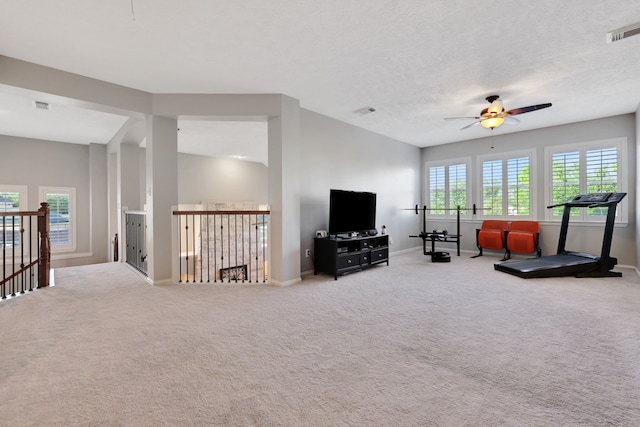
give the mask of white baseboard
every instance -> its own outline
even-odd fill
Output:
[[[268,284],[276,286],[283,287],[292,285],[300,283],[302,281],[302,277],[298,277],[298,278],[282,282],[270,278],[268,282]]]

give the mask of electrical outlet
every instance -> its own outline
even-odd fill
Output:
[[[305,257],[308,258],[311,256],[311,251],[310,249],[306,249],[305,252]]]

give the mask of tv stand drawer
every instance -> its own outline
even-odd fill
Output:
[[[370,261],[372,264],[381,262],[385,262],[388,260],[389,256],[388,247],[382,247],[384,248],[375,249],[371,251]]]
[[[360,253],[355,253],[357,254],[339,255],[337,258],[337,269],[340,270],[353,267],[360,267]]]

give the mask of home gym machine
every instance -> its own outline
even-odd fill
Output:
[[[431,262],[450,262],[450,256],[449,252],[435,251],[435,245],[436,241],[450,243],[456,243],[457,256],[460,256],[460,212],[464,210],[472,210],[475,215],[477,210],[474,204],[472,209],[461,208],[459,205],[453,209],[445,209],[441,208],[435,209],[431,209],[424,206],[420,209],[417,204],[414,208],[403,210],[411,210],[418,214],[422,210],[422,232],[418,235],[410,235],[411,238],[421,238],[423,241],[423,254],[431,257]],[[451,234],[446,230],[437,230],[427,231],[426,224],[426,212],[432,210],[443,210],[447,211],[456,210],[456,234]],[[431,250],[427,250],[427,241],[431,241]]]
[[[610,251],[614,226],[616,208],[619,202],[625,197],[627,193],[592,193],[577,196],[569,202],[550,206],[547,208],[564,207],[557,254],[533,259],[508,261],[494,264],[494,269],[524,278],[558,277],[562,276],[589,277],[621,277],[621,272],[611,271],[617,263],[617,259],[610,256]],[[568,251],[565,248],[571,208],[597,208],[606,207],[607,211],[602,248],[600,256],[578,252]]]

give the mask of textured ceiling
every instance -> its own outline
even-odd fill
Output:
[[[442,1],[338,0],[245,0],[236,2],[213,0],[62,0],[2,0],[0,18],[0,54],[153,93],[283,93],[300,100],[302,107],[420,147],[488,136],[489,131],[477,125],[463,131],[459,129],[470,122],[442,120],[452,116],[475,116],[488,105],[484,97],[499,93],[506,109],[551,102],[553,107],[518,116],[520,124],[496,128],[496,135],[634,112],[640,99],[640,35],[607,45],[606,32],[640,22],[638,0],[599,1],[591,0],[484,1],[479,3]],[[178,144],[187,144],[187,134],[202,139],[213,131],[231,135],[200,143],[200,150],[222,147],[222,140],[235,137],[250,139],[259,133],[253,124],[238,122],[227,127],[192,122],[179,124],[185,131]],[[118,117],[89,117],[96,135],[89,129],[81,131],[90,142],[104,142],[121,124]],[[0,112],[13,109],[9,97],[0,97]],[[355,111],[371,106],[377,111],[363,115]],[[68,111],[76,124],[78,111]],[[1,122],[0,133],[8,133]],[[49,129],[52,136],[61,130]],[[265,134],[259,144],[267,144]]]

